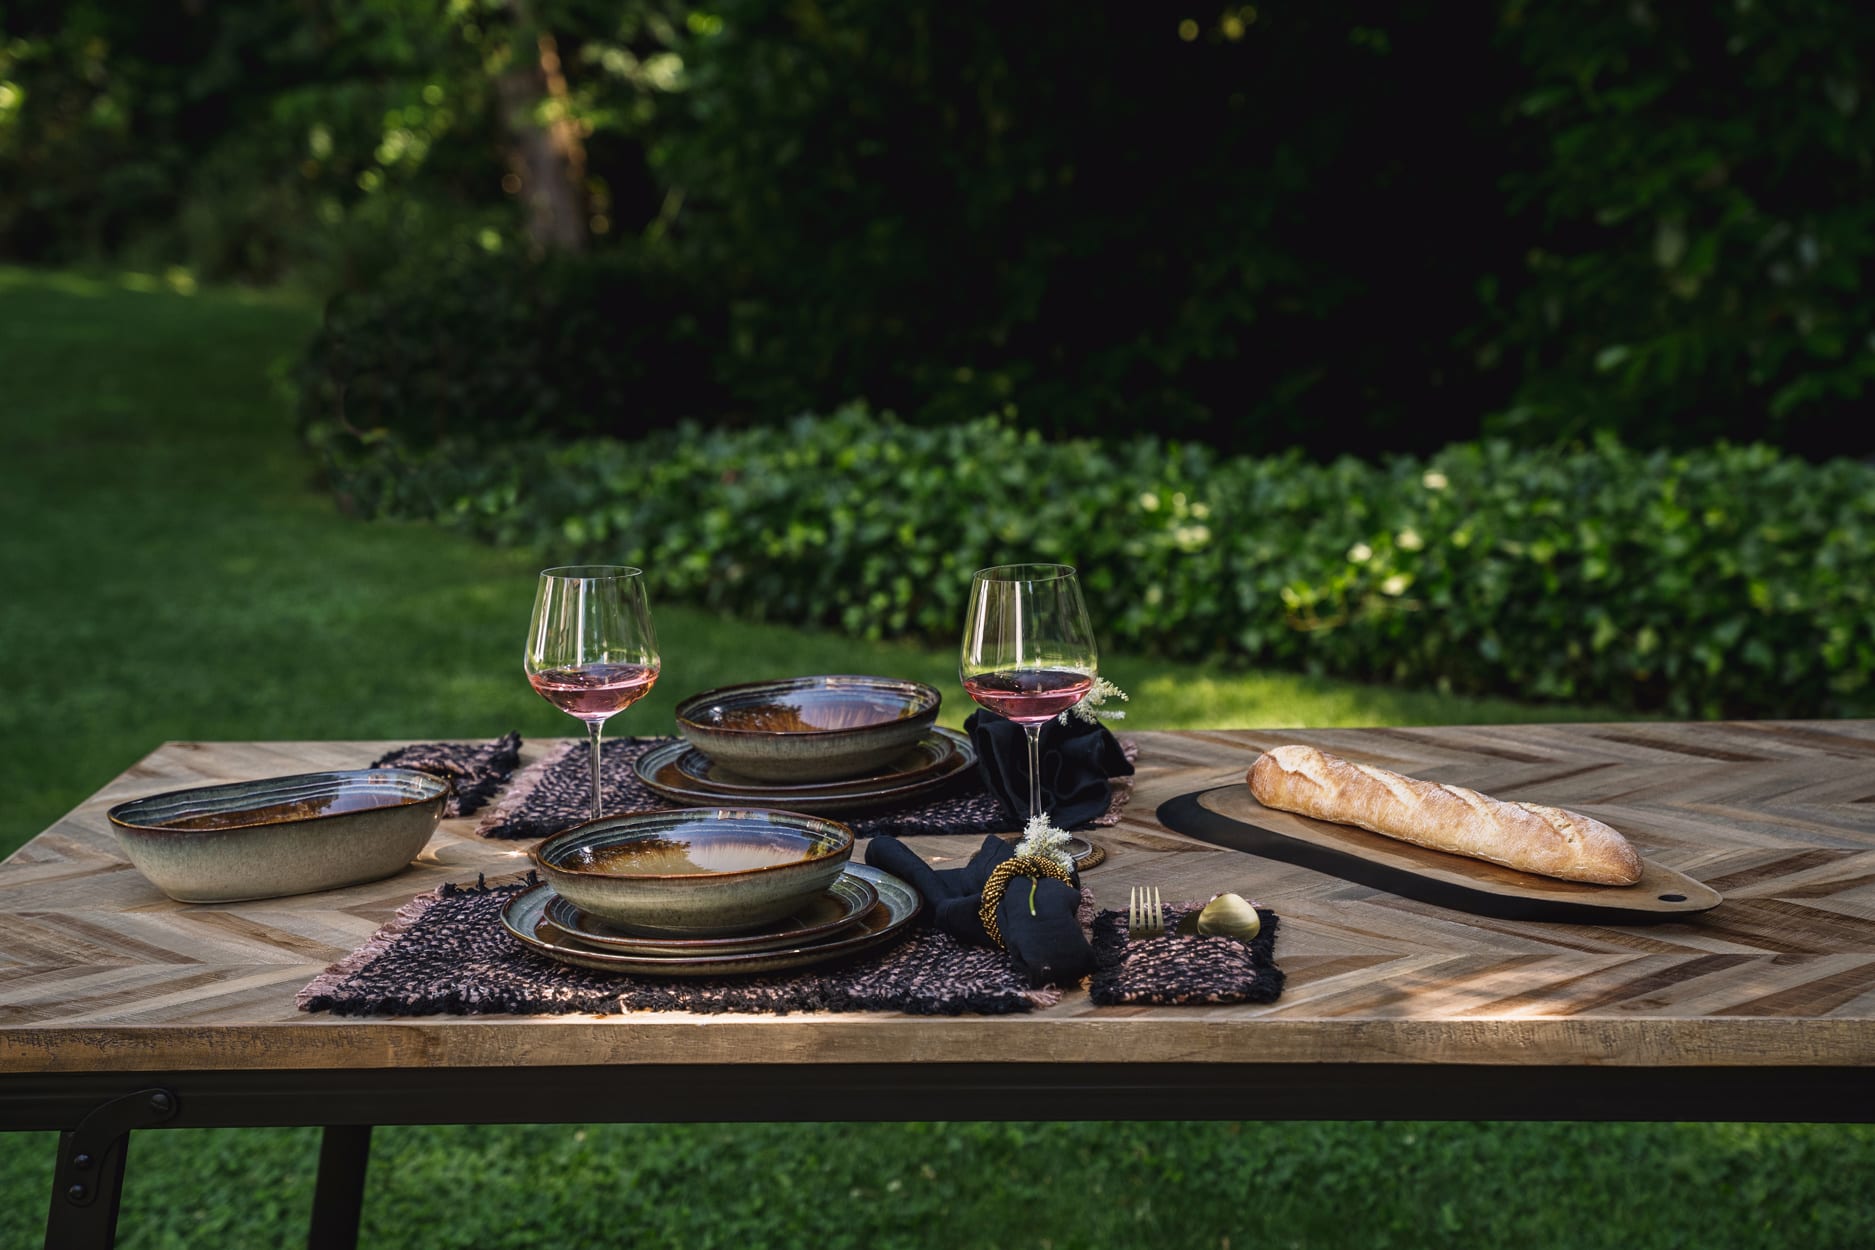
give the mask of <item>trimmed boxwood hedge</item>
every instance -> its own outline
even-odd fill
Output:
[[[749,618],[833,627],[866,636],[953,637],[971,569],[1007,560],[1065,560],[1082,568],[1105,647],[1187,658],[1221,657],[1325,674],[1690,715],[1833,715],[1869,707],[1875,658],[1875,467],[1842,460],[1815,466],[1758,445],[1677,454],[1636,452],[1609,441],[1570,450],[1518,451],[1499,443],[1456,444],[1428,457],[1313,464],[1298,457],[1244,458],[1153,440],[1048,443],[995,418],[920,428],[855,408],[737,432],[684,428],[638,441],[522,442],[492,448],[451,440],[423,452],[314,429],[342,495],[365,514],[440,517],[498,543],[530,545],[554,560],[604,559],[646,566],[658,592]]]

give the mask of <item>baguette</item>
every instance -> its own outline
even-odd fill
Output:
[[[1632,846],[1617,830],[1591,817],[1553,807],[1501,801],[1468,789],[1425,781],[1342,759],[1309,746],[1285,745],[1263,754],[1246,777],[1252,793],[1265,806],[1359,827],[1437,850],[1483,859],[1514,869],[1572,881],[1610,885],[1632,885],[1640,879],[1643,864]]]

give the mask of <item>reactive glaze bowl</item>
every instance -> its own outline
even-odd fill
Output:
[[[183,902],[223,902],[301,894],[376,880],[398,872],[422,850],[437,826],[451,786],[446,779],[413,770],[375,769],[305,774],[167,792],[120,803],[105,813],[131,863],[169,896]]]
[[[751,930],[789,915],[830,887],[851,856],[855,839],[849,827],[827,819],[789,812],[748,808],[705,808],[610,817],[575,827],[540,843],[531,854],[542,876],[568,903],[591,916],[638,933],[695,936],[729,934]]]
[[[915,682],[876,676],[814,676],[730,686],[691,696],[675,708],[679,733],[698,750],[737,775],[759,781],[807,782],[856,776],[887,765],[923,738],[937,717],[942,696],[934,687]]]

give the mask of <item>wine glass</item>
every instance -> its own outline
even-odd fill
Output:
[[[590,745],[593,819],[601,818],[601,734],[605,721],[649,693],[660,672],[660,661],[641,569],[623,566],[587,565],[550,568],[540,573],[524,657],[524,667],[531,685],[544,699],[587,724]]]
[[[982,569],[973,575],[962,643],[959,672],[962,686],[976,703],[1022,726],[1027,736],[1029,767],[1029,814],[1031,822],[1042,813],[1039,774],[1039,738],[1041,725],[1085,698],[1094,685],[1098,660],[1097,647],[1075,568],[1057,564],[1015,564]]]

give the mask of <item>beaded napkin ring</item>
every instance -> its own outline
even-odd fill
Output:
[[[1005,946],[996,917],[996,910],[1011,879],[1017,876],[1024,876],[1033,878],[1050,877],[1072,886],[1069,874],[1051,859],[1040,856],[1019,856],[1004,861],[993,869],[985,883],[978,915],[988,936],[999,949]]]

